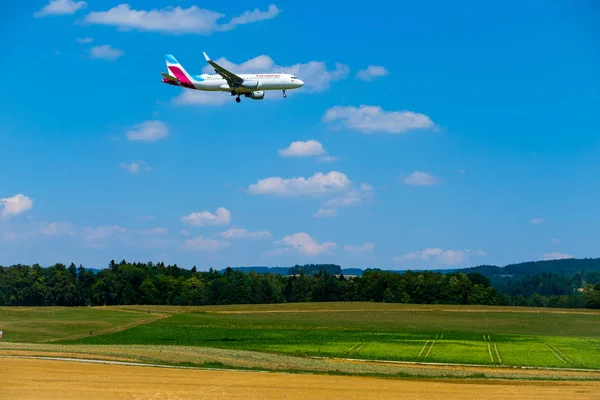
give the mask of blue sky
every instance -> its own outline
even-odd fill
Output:
[[[2,16],[4,76],[0,98],[0,264],[72,262],[102,268],[112,259],[167,262],[190,268],[254,265],[287,266],[297,263],[332,262],[346,267],[413,268],[451,268],[486,263],[501,265],[527,260],[598,256],[600,149],[600,50],[600,8],[591,1],[458,1],[386,2],[370,5],[349,1],[342,7],[314,1],[205,3],[193,1],[59,1],[46,0],[8,9]],[[160,83],[160,72],[166,72],[164,54],[174,54],[189,73],[208,72],[202,53],[239,72],[293,72],[306,83],[283,99],[280,92],[268,92],[264,101],[245,99],[239,104],[226,94],[192,92]]]

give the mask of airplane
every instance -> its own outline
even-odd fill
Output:
[[[264,99],[265,91],[272,90],[282,90],[284,99],[287,97],[286,90],[296,89],[303,86],[304,82],[294,75],[281,73],[245,74],[235,74],[222,67],[210,59],[208,55],[203,52],[206,61],[214,68],[215,74],[213,75],[208,74],[192,75],[188,74],[181,64],[176,60],[174,56],[169,54],[165,56],[168,73],[160,73],[163,77],[162,82],[171,85],[197,90],[207,91],[230,92],[232,96],[236,96],[236,102],[241,102],[240,95],[256,100],[260,100]]]

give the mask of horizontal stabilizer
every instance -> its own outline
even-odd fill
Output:
[[[168,80],[172,82],[177,82],[177,79],[174,77],[166,73],[161,73],[162,76]]]

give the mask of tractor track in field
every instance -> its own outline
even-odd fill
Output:
[[[441,340],[443,337],[443,332],[440,336],[440,334],[436,334],[436,337],[433,339],[427,340],[417,357],[417,358],[421,358],[423,356],[424,358],[428,358],[437,340]],[[424,356],[423,355],[423,354],[427,348],[428,349]],[[432,343],[429,345],[430,341]]]
[[[359,342],[352,346],[351,348],[346,351],[346,354],[352,354],[356,355],[367,343],[361,343]]]
[[[554,355],[555,357],[568,366],[574,365],[573,364],[573,362],[561,352],[556,347],[544,342],[540,340],[540,342],[544,344]]]
[[[484,341],[486,342],[488,348],[488,352],[492,363],[495,363],[502,364],[501,358],[499,352],[496,342],[493,342],[489,334],[487,336],[483,334]],[[494,359],[494,352],[496,356],[496,359]]]
[[[430,341],[431,340],[427,340],[418,356],[418,358],[420,358],[422,354],[425,350]]]
[[[489,335],[486,336],[484,333],[483,337],[483,341],[487,344],[488,348],[488,352],[490,356],[490,361],[491,359],[493,364],[494,363],[502,364],[502,360],[500,357],[500,351],[498,351],[498,346],[495,341],[494,343]],[[496,354],[496,359],[494,359],[494,354]]]
[[[498,361],[501,365],[502,363],[498,349],[496,342],[495,344],[494,342],[494,347],[496,355],[498,359]]]

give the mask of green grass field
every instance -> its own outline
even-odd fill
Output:
[[[264,306],[188,307],[162,307],[142,306],[83,308],[0,308],[0,330],[4,330],[4,340],[9,342],[36,343],[52,340],[55,344],[87,346],[131,346],[203,348],[258,352],[294,356],[313,356],[375,360],[488,365],[600,369],[600,312],[517,308],[434,306],[362,303],[312,303]],[[93,336],[88,335],[89,330],[95,331]]]
[[[106,333],[158,319],[159,315],[151,315],[138,311],[130,311],[124,312],[112,309],[81,307],[0,307],[0,328],[4,333],[4,340],[12,342],[47,342],[61,339],[82,337],[91,331],[96,334]]]

